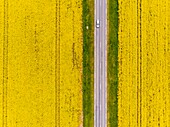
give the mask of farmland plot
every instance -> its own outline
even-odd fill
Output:
[[[14,126],[24,127],[32,126],[33,127],[40,127],[44,126],[49,127],[53,126],[55,123],[55,85],[55,59],[54,55],[55,33],[55,12],[55,1],[48,2],[45,0],[39,1],[25,0],[27,1],[18,0],[20,1],[10,0],[0,0],[0,41],[0,63],[0,67],[1,75],[0,79],[1,83],[0,88],[0,127],[16,127]]]
[[[157,127],[170,127],[170,42],[170,4],[169,0],[129,0],[119,0],[119,61],[119,74],[118,97],[118,127],[128,127],[126,126],[134,127],[152,127],[150,126]]]
[[[55,127],[53,126],[62,127],[78,127],[82,125],[82,79],[81,81],[82,73],[82,44],[81,15],[82,9],[80,0],[49,0],[0,0],[0,85],[0,126],[5,127]]]
[[[57,126],[66,127],[79,127],[82,123],[83,116],[82,111],[82,29],[81,25],[82,23],[81,19],[82,13],[81,0],[58,0],[57,3],[57,46],[56,44],[57,53],[56,51],[57,57],[57,61],[56,62],[57,66],[56,70],[57,76],[56,82],[57,81],[56,87],[57,95],[56,94],[57,101],[56,114],[57,122]]]

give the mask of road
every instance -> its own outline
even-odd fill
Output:
[[[94,4],[95,12],[95,16],[94,23],[95,21],[94,47],[94,55],[95,59],[94,64],[94,103],[94,127],[107,127],[107,0],[95,0],[95,6]],[[99,19],[100,21],[100,27],[98,28],[96,28],[96,20]]]

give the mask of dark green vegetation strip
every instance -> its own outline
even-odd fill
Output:
[[[118,0],[108,0],[108,36],[108,127],[117,127],[118,125],[118,100],[117,96],[118,86]]]
[[[94,94],[94,73],[94,19],[93,21],[94,13],[94,0],[83,0],[83,127],[93,127],[94,121]],[[88,25],[88,30],[87,28]]]

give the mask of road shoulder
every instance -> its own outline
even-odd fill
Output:
[[[83,0],[83,38],[83,127],[93,127],[94,125],[94,19],[94,1],[92,0]]]
[[[118,0],[108,0],[108,22],[108,52],[107,56],[108,62],[107,66],[108,72],[107,70],[108,84],[108,92],[107,96],[108,100],[107,104],[108,106],[107,110],[108,120],[108,127],[117,127],[118,125],[118,100],[117,96],[118,82]]]

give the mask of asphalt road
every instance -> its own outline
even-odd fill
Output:
[[[95,24],[94,45],[95,49],[94,50],[95,55],[94,68],[94,109],[94,127],[107,127],[107,0],[95,0],[95,21],[94,19]],[[98,28],[96,28],[96,20],[99,19],[100,21],[100,27]]]

